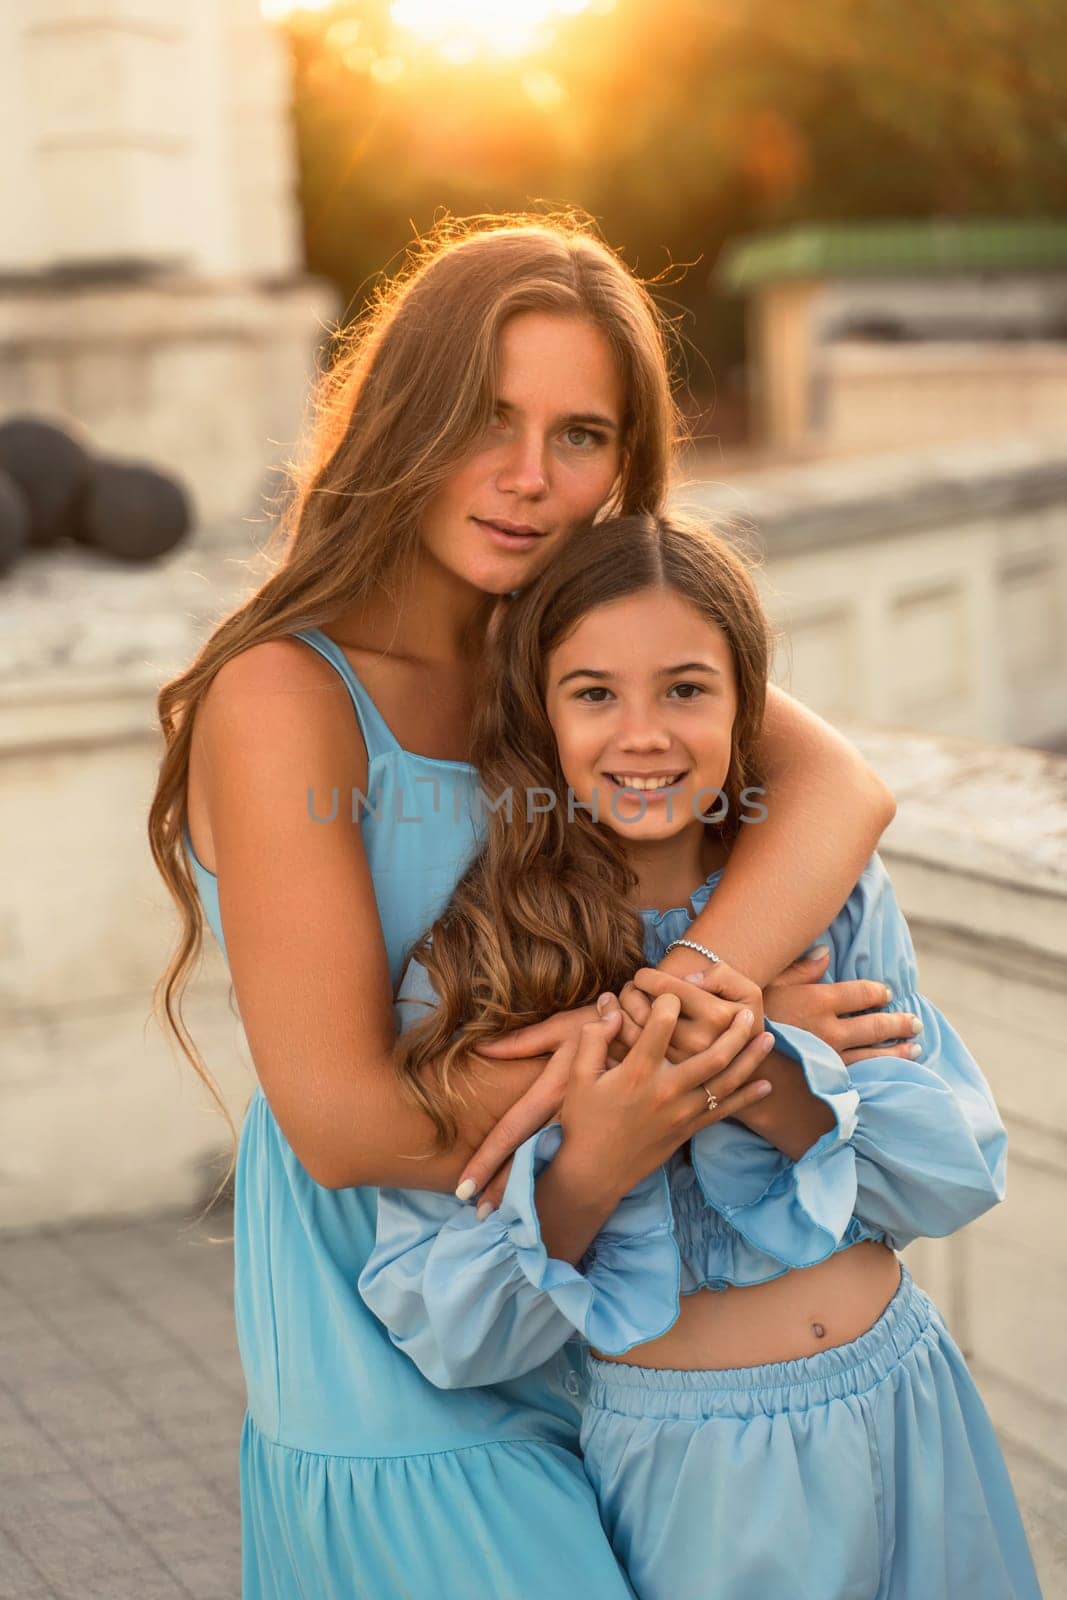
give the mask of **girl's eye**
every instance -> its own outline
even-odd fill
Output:
[[[575,698],[586,703],[600,704],[611,692],[602,686],[592,686],[578,692]]]
[[[671,687],[670,693],[685,701],[690,701],[704,694],[704,686],[696,683],[681,683]]]

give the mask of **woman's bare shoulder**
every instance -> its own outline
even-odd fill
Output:
[[[232,813],[246,833],[260,814],[264,829],[273,827],[271,814],[296,783],[302,792],[309,786],[365,788],[367,780],[367,751],[346,685],[330,665],[300,640],[280,638],[257,643],[223,663],[206,689],[194,715],[188,774],[188,809],[194,847],[210,870],[216,870],[217,845]]]
[[[204,697],[204,704],[230,701],[255,703],[265,697],[287,692],[296,693],[324,688],[335,689],[345,696],[345,688],[337,673],[317,651],[293,637],[278,637],[254,644],[228,659],[215,673]]]
[[[336,670],[315,651],[294,638],[277,638],[258,643],[230,658],[217,670],[197,709],[196,734],[210,740],[220,737],[227,740],[247,725],[246,736],[262,740],[273,735],[287,747],[294,739],[303,748],[325,741],[336,753],[366,751],[348,689]]]

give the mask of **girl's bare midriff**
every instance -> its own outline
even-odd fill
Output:
[[[884,1311],[900,1283],[900,1264],[894,1252],[885,1244],[869,1241],[851,1247],[810,1268],[790,1270],[779,1278],[749,1287],[731,1287],[723,1291],[702,1290],[682,1297],[679,1318],[667,1333],[616,1358],[592,1351],[597,1358],[658,1369],[699,1370],[752,1366],[803,1358],[855,1339],[868,1330]]]

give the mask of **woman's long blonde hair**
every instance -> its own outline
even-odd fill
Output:
[[[479,771],[487,823],[486,845],[463,877],[444,913],[414,949],[441,1000],[434,1013],[400,1035],[395,1062],[409,1096],[432,1118],[441,1148],[453,1143],[469,1077],[469,1052],[486,1039],[565,1009],[591,1004],[603,990],[617,991],[644,962],[642,925],[634,893],[636,882],[618,835],[583,809],[571,807],[545,702],[545,674],[550,654],[592,610],[645,590],[666,589],[680,595],[725,635],[733,662],[737,702],[728,772],[722,787],[728,805],[718,833],[728,848],[740,825],[744,788],[761,783],[758,749],[765,705],[772,635],[747,562],[724,540],[692,519],[646,513],[602,522],[574,536],[548,569],[505,609],[493,641],[486,679],[488,687],[474,727],[472,758]],[[558,797],[552,810],[527,812],[526,796],[538,790]]]
[[[158,714],[165,747],[147,827],[152,857],[178,908],[181,924],[177,948],[154,990],[154,1010],[227,1116],[234,1151],[220,1190],[233,1172],[237,1133],[212,1074],[202,1060],[182,1017],[182,997],[203,945],[203,912],[184,845],[190,744],[195,711],[223,663],[255,644],[326,624],[381,584],[399,588],[417,553],[421,515],[428,500],[470,451],[492,416],[501,328],[515,314],[534,310],[586,317],[605,334],[620,366],[626,399],[621,472],[606,511],[656,510],[664,501],[680,418],[672,396],[670,326],[644,286],[598,236],[592,218],[571,212],[557,216],[514,214],[443,221],[409,250],[404,269],[379,288],[369,309],[340,339],[340,353],[320,383],[310,457],[293,472],[292,494],[278,531],[279,554],[266,553],[271,575],[216,627],[191,664],[159,691]]]

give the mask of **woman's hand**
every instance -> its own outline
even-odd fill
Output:
[[[598,1018],[597,1007],[590,1006],[564,1012],[480,1046],[469,1058],[478,1090],[460,1117],[460,1140],[471,1153],[455,1192],[462,1201],[480,1193],[480,1204],[499,1205],[507,1181],[514,1151],[535,1131],[558,1119],[576,1047],[583,1025]],[[484,1072],[476,1071],[480,1058],[484,1058]]]
[[[911,1042],[921,1029],[921,1021],[911,1013],[874,1011],[892,1001],[892,993],[881,981],[855,980],[826,984],[818,981],[826,970],[830,952],[825,945],[788,966],[764,992],[765,1013],[775,1021],[788,1023],[818,1036],[838,1052],[845,1064],[874,1056],[889,1055],[915,1059],[921,1054],[921,1045]]]
[[[762,1100],[771,1086],[755,1076],[774,1041],[762,1031],[751,1039],[754,1018],[750,1010],[740,1007],[709,1047],[672,1064],[666,1050],[680,1023],[681,1003],[676,993],[662,992],[652,1002],[647,1022],[619,1065],[609,1070],[608,1046],[622,1025],[622,1010],[612,1007],[598,1021],[585,1024],[576,1049],[567,1046],[573,1060],[560,1116],[569,1181],[588,1194],[616,1201],[661,1165],[693,1134]],[[706,1088],[719,1102],[709,1110]]]
[[[584,1023],[596,1020],[599,1014],[597,1007],[590,1005],[559,1012],[538,1023],[519,1028],[479,1045],[477,1053],[492,1060],[513,1060],[541,1055],[549,1055],[566,1043],[577,1044]]]
[[[463,1118],[462,1137],[474,1152],[464,1169],[456,1193],[464,1201],[479,1193],[480,1205],[498,1206],[510,1171],[512,1154],[523,1141],[548,1124],[560,1118],[577,1049],[588,1029],[601,1027],[600,1007],[587,1007],[558,1015],[480,1048],[479,1055],[505,1056],[511,1066],[527,1073],[540,1068],[524,1093],[499,1113],[485,1094],[486,1078],[480,1082],[480,1102],[470,1104]],[[692,1071],[704,1071],[700,1082],[708,1081],[731,1064],[743,1045],[753,1044],[739,1080],[745,1083],[773,1040],[762,1046],[751,1009],[728,1001],[717,1026],[707,1027],[707,1007],[702,1008],[705,1024],[700,1033],[709,1040],[702,1051],[693,1051],[679,1062],[691,1077]],[[735,1115],[745,1106],[756,1103],[765,1091],[735,1096],[732,1079],[725,1081],[725,1093],[712,1085],[711,1093],[719,1095],[721,1116]],[[689,987],[663,976],[667,984],[662,990],[673,1018],[666,1040],[678,1029],[682,998],[689,1001]],[[601,1006],[613,1019],[605,1038],[605,1051],[624,1021],[613,995],[601,996]],[[528,1054],[535,1048],[547,1049],[555,1038],[560,1041],[547,1058],[515,1060],[514,1054],[521,1041]],[[513,1093],[515,1080],[510,1070],[499,1079]],[[707,1112],[705,1095],[703,1104],[707,1125],[721,1117]],[[661,1066],[673,1067],[665,1048]],[[727,1095],[735,1110],[721,1109]],[[673,1079],[674,1090],[689,1079]],[[647,968],[649,976],[658,985],[657,973]],[[674,1149],[690,1135],[686,1132],[676,1142]],[[635,1047],[644,1033],[636,1029]],[[733,980],[723,978],[724,989]]]
[[[673,993],[680,1001],[679,1020],[666,1052],[669,1061],[678,1062],[707,1048],[732,1021],[740,1008],[747,1008],[753,1014],[752,1033],[759,1033],[763,1027],[763,996],[757,985],[723,961],[683,974],[663,966],[640,969],[618,995],[624,1018],[610,1053],[616,1061],[635,1043],[641,1029],[647,1024],[655,997]],[[671,954],[685,955],[683,950]]]

